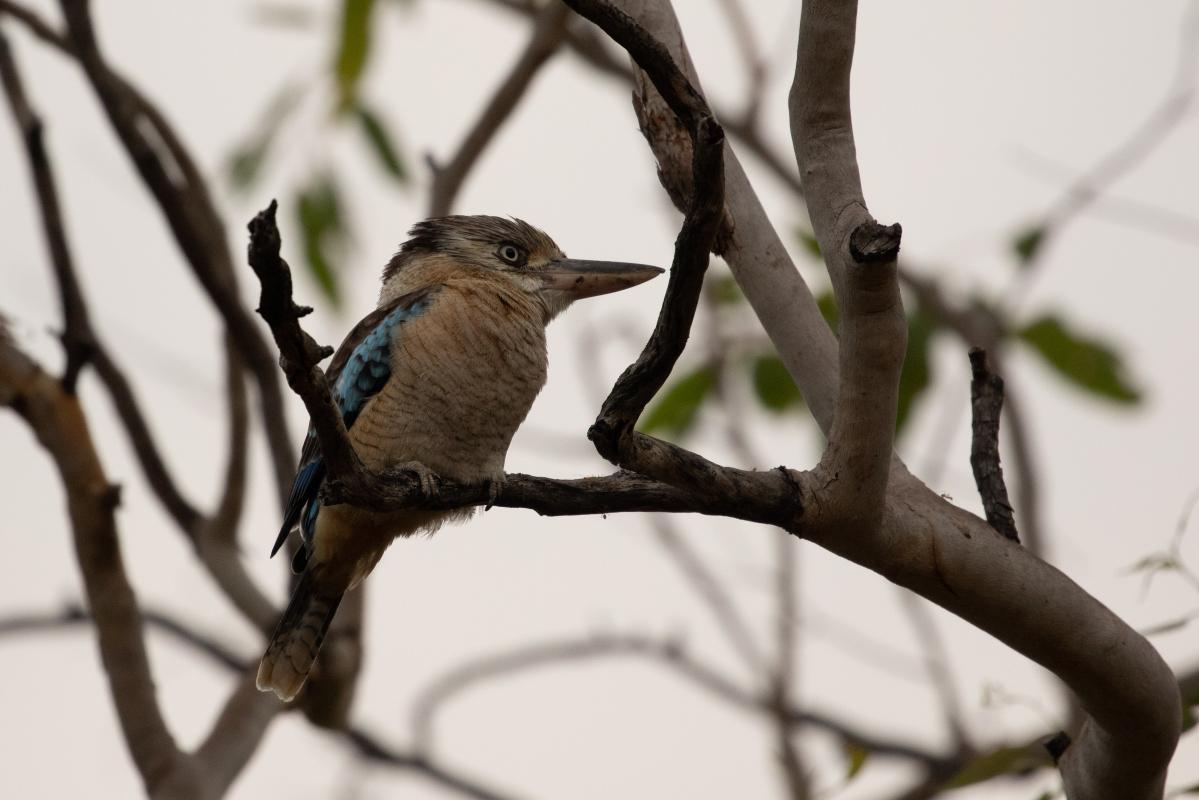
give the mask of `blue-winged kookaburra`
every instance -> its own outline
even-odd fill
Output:
[[[633,264],[570,260],[545,233],[519,220],[487,216],[451,216],[419,222],[384,271],[378,307],[354,327],[331,360],[327,375],[353,446],[367,469],[377,470],[406,465],[462,482],[499,484],[509,443],[545,381],[547,368],[546,325],[573,301],[638,285],[662,272],[659,268]],[[377,514],[344,504],[322,507],[318,494],[326,473],[316,436],[310,427],[273,555],[297,525],[304,539],[293,565],[302,574],[261,662],[256,686],[291,701],[302,688],[343,594],[367,576],[394,538],[435,530],[445,522],[469,518],[473,509],[445,512],[411,511]]]

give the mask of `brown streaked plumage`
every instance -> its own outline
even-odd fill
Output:
[[[330,363],[329,377],[353,446],[366,466],[377,471],[403,464],[465,482],[501,482],[508,445],[545,381],[547,365],[545,326],[574,300],[622,289],[643,282],[662,271],[650,266],[569,260],[548,235],[520,220],[489,216],[451,216],[419,222],[385,269],[378,308],[354,328]],[[297,523],[306,538],[296,565],[303,573],[260,665],[257,686],[290,701],[301,690],[343,593],[366,577],[395,538],[434,531],[446,522],[469,518],[471,509],[448,512],[405,511],[379,514],[344,505],[321,507],[318,492],[325,475],[317,441],[310,430],[276,550]]]

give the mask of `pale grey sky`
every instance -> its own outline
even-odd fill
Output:
[[[866,195],[877,218],[904,224],[904,252],[962,294],[1005,287],[1013,268],[1005,242],[1058,198],[1066,176],[1086,168],[1130,134],[1163,97],[1175,72],[1185,2],[862,2],[854,81],[855,125]],[[1167,545],[1199,476],[1194,298],[1199,295],[1199,246],[1086,213],[1058,238],[1023,308],[1031,314],[1050,309],[1117,344],[1148,399],[1133,412],[1085,398],[1026,355],[1010,362],[1042,461],[1045,519],[1054,563],[1134,625],[1145,628],[1199,608],[1199,596],[1168,574],[1146,591],[1126,567]],[[681,634],[695,653],[741,679],[740,665],[636,517],[554,520],[497,509],[433,538],[397,544],[370,580],[368,654],[356,718],[403,745],[416,691],[467,657],[523,642],[606,632]],[[439,719],[436,754],[473,777],[526,798],[759,797],[779,794],[770,731],[642,662],[610,660],[534,672],[462,695]],[[210,502],[224,460],[216,318],[196,299],[195,284],[76,68],[8,24],[33,100],[46,118],[71,238],[97,325],[126,364],[171,463],[190,494]],[[425,0],[402,14],[387,6],[365,92],[400,134],[418,181],[404,192],[380,180],[350,133],[331,138],[319,131],[325,104],[314,97],[285,133],[285,153],[248,198],[218,192],[238,254],[249,215],[325,161],[342,165],[357,235],[344,316],[322,307],[315,287],[302,278],[297,293],[319,307],[307,327],[332,344],[375,300],[378,270],[426,208],[424,152],[448,156],[527,37],[524,23],[473,0]],[[623,88],[558,55],[465,185],[457,211],[516,215],[546,229],[570,255],[667,264],[676,229]],[[252,25],[251,2],[95,2],[101,43],[113,62],[157,100],[213,175],[283,82],[323,75],[337,3],[309,3],[323,24],[305,33]],[[0,737],[6,797],[135,797],[141,788],[119,736],[91,637],[77,632],[0,642]],[[797,681],[805,704],[932,745],[948,742],[931,687],[885,659],[863,659],[839,643],[847,628],[916,658],[919,651],[895,588],[878,576],[800,543],[806,631]],[[110,477],[126,486],[120,519],[126,563],[143,604],[176,612],[256,658],[260,644],[196,567],[184,541],[147,492],[104,394],[89,376],[82,392]],[[4,471],[0,613],[54,608],[81,595],[57,478],[21,420],[0,415]],[[551,328],[551,380],[509,453],[508,469],[567,477],[606,469],[583,438],[596,406],[578,369],[576,343],[587,330],[620,324],[647,335],[664,283],[577,306]],[[1056,690],[1041,669],[938,610],[971,732],[983,743],[1044,732],[1061,709]],[[5,112],[0,129],[0,308],[30,351],[56,365],[58,312],[20,148]],[[327,798],[356,776],[364,797],[444,797],[422,780],[361,766],[348,751],[296,718],[280,717],[230,797]],[[900,450],[918,475],[945,464],[935,488],[976,510],[964,413],[969,371],[958,343],[946,337],[937,350],[938,391],[917,414]],[[771,619],[765,583],[776,533],[736,522],[682,517],[679,530],[717,566],[764,635]],[[153,664],[166,717],[185,746],[203,736],[234,678],[151,634]],[[1199,126],[1193,112],[1140,167],[1111,187],[1112,193],[1199,218]],[[676,0],[684,30],[709,95],[733,108],[744,91],[739,60],[714,0]],[[779,55],[765,107],[768,138],[787,148],[785,100],[799,3],[746,2],[761,41]],[[242,536],[250,569],[282,600],[282,566],[265,560],[278,516],[260,447]],[[767,465],[808,465],[816,452],[812,425],[755,412],[754,442]],[[778,228],[789,232],[801,219],[794,202],[749,156],[742,156]],[[882,799],[905,773],[879,762],[835,798]],[[803,737],[819,787],[836,787],[842,766],[829,739]],[[1199,661],[1196,624],[1153,640],[1175,667]],[[962,791],[958,797],[1024,800],[1053,785],[1052,779]],[[1176,757],[1170,785],[1199,782],[1199,740],[1192,734]],[[601,352],[602,382],[610,383],[636,351],[616,334]],[[703,434],[690,443],[710,458],[733,462],[722,436]],[[933,449],[944,415],[962,417],[950,445]],[[982,707],[989,684],[1019,699],[1001,708]],[[576,438],[578,448],[546,448],[544,430]],[[1062,175],[1029,168],[1029,153],[1062,166]],[[289,396],[292,431],[303,430],[302,405]],[[1199,565],[1199,533],[1190,534],[1183,553]],[[285,227],[285,245],[298,263],[299,236]],[[27,3],[57,20],[55,2]],[[806,276],[820,276],[796,249]]]

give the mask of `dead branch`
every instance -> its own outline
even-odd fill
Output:
[[[988,523],[1003,536],[1015,542],[1020,542],[1000,463],[999,444],[999,426],[1004,394],[1003,379],[988,368],[986,351],[975,347],[969,354],[972,372],[971,395],[973,430],[970,461]]]

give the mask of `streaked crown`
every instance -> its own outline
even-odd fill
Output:
[[[519,219],[482,215],[471,216],[455,215],[424,220],[413,226],[406,241],[384,270],[383,281],[388,281],[421,256],[437,254],[481,268],[502,270],[536,268],[565,257],[562,251],[546,233]]]

